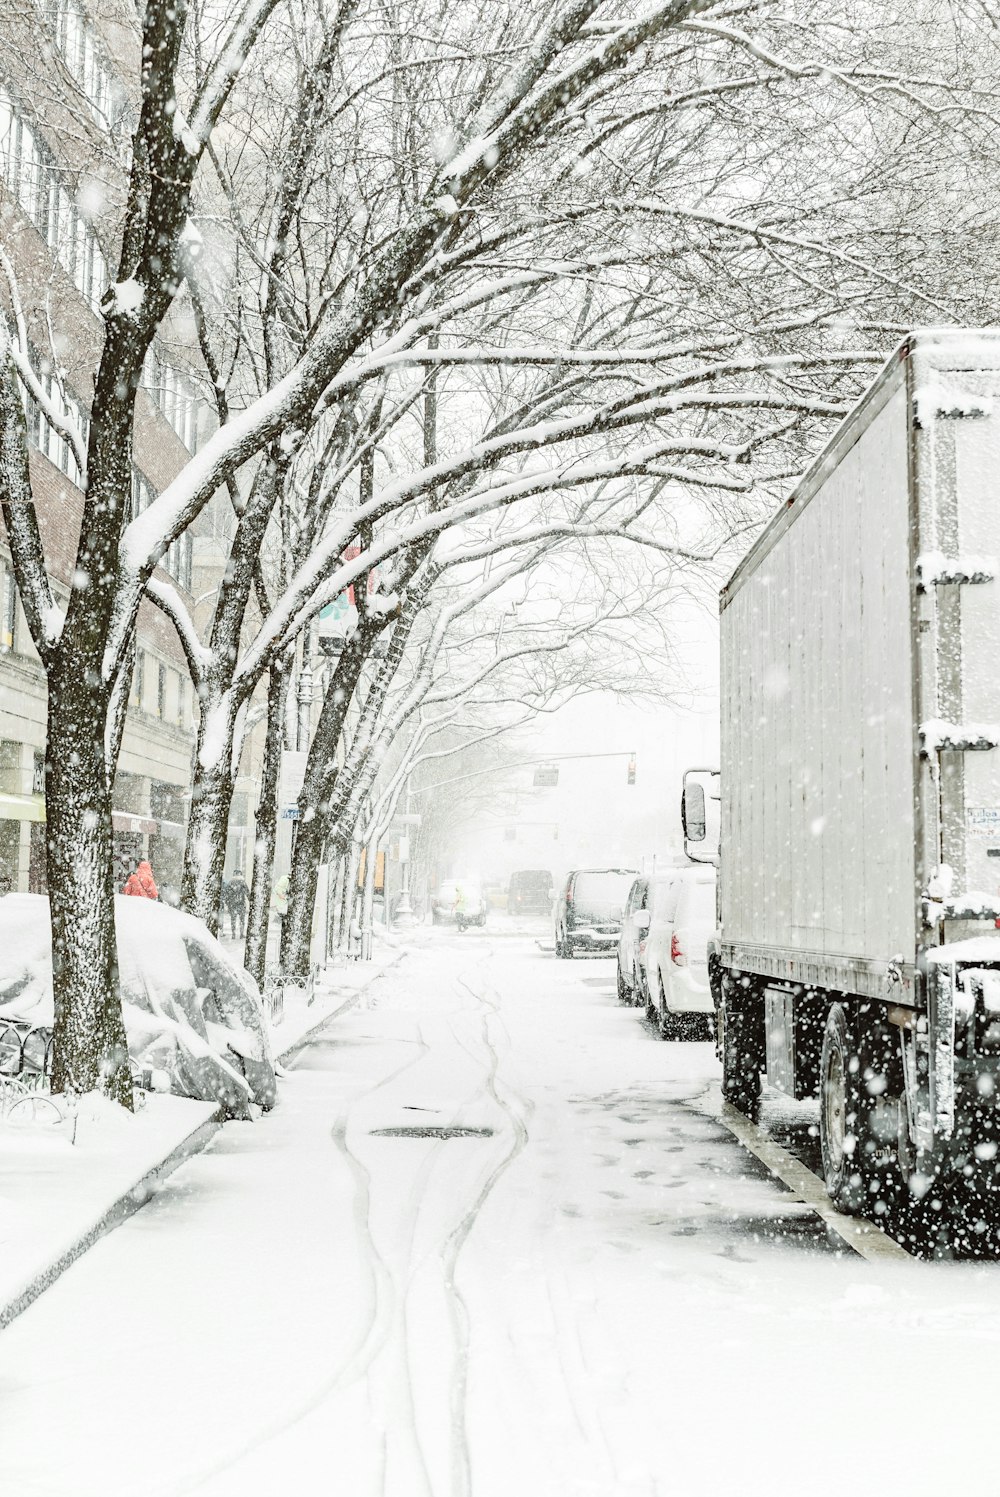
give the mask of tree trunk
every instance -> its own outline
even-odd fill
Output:
[[[281,944],[279,963],[282,973],[304,973],[309,970],[312,923],[319,877],[319,868],[326,838],[323,820],[316,814],[307,819],[301,818],[297,825],[288,900],[288,911],[282,923]]]
[[[377,625],[359,628],[343,653],[327,692],[307,758],[302,790],[298,802],[300,812],[292,858],[289,887],[289,908],[282,927],[280,966],[283,972],[305,972],[309,966],[309,947],[319,868],[326,840],[328,817],[325,806],[336,782],[336,750],[361,673],[379,629]]]
[[[336,950],[342,922],[342,910],[346,887],[346,860],[343,854],[336,853],[336,877],[334,898],[329,917],[325,940],[325,954],[328,960],[332,952]]]
[[[373,909],[378,849],[382,828],[377,827],[365,846],[365,872],[361,924],[362,928],[362,959],[370,961],[373,933]]]
[[[181,908],[203,920],[213,935],[218,933],[221,888],[225,865],[227,832],[233,787],[229,756],[226,752],[217,764],[208,769],[202,767],[194,787],[187,831],[181,898]]]
[[[270,673],[269,681],[267,726],[261,780],[260,797],[255,818],[255,849],[244,959],[245,965],[263,991],[265,974],[272,871],[276,841],[278,780],[284,735],[285,703],[290,677],[286,662],[282,661]]]
[[[77,679],[63,680],[61,671],[54,670],[49,681],[48,750],[46,763],[47,875],[51,914],[54,1000],[53,1091],[82,1094],[97,1089],[131,1110],[132,1094],[126,1037],[120,1002],[115,928],[110,787],[105,758],[106,704],[100,694]]]
[[[340,935],[340,946],[347,952],[350,948],[350,926],[355,917],[358,900],[358,876],[362,843],[357,837],[352,836],[347,857],[347,866],[345,880],[345,892],[342,929]]]

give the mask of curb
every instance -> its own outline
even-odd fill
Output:
[[[36,1299],[100,1238],[109,1233],[144,1206],[153,1194],[155,1184],[168,1176],[190,1157],[203,1149],[222,1125],[221,1109],[195,1129],[162,1160],[147,1171],[107,1209],[89,1229],[63,1252],[56,1261],[37,1273],[14,1298],[0,1307],[0,1330],[4,1329]]]
[[[276,1053],[276,1061],[283,1066],[289,1063],[305,1048],[316,1039],[331,1022],[352,1008],[371,984],[396,967],[406,954],[405,949],[394,954],[393,959],[383,966],[336,1008],[321,1018],[283,1051]]]
[[[201,1123],[162,1160],[151,1167],[128,1189],[74,1242],[54,1261],[31,1278],[15,1297],[0,1306],[0,1331],[6,1328],[91,1247],[145,1206],[154,1193],[155,1186],[170,1175],[182,1164],[205,1148],[223,1125],[222,1107],[217,1112]],[[326,1026],[354,1005],[371,983],[367,982],[336,1009],[324,1016],[276,1058],[282,1064],[310,1044]],[[392,961],[372,975],[371,982],[395,967],[406,953],[401,951]]]

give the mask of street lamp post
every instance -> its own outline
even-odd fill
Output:
[[[393,921],[394,925],[402,929],[414,927],[416,920],[410,897],[410,862],[409,829],[419,827],[421,818],[419,814],[407,812],[397,818],[399,824],[407,829],[406,835],[400,837],[401,887],[399,901]],[[409,802],[409,788],[407,794],[407,805]]]

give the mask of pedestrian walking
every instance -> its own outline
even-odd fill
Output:
[[[126,895],[157,900],[159,896],[150,863],[146,860],[142,860],[126,882],[122,892]]]
[[[226,886],[225,898],[230,920],[231,935],[233,939],[244,939],[249,892],[245,879],[241,871],[237,869],[230,878]]]

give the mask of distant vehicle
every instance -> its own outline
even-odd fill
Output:
[[[483,884],[482,889],[488,910],[505,910],[507,905],[507,890],[505,885],[498,881],[493,880]]]
[[[708,975],[707,945],[715,930],[715,868],[707,864],[695,864],[673,869],[654,878],[647,902],[645,929],[639,931],[639,970],[648,1018],[657,1022],[662,1039],[708,1039],[713,1031],[711,1017],[715,1010]]]
[[[645,926],[632,920],[633,915],[646,911],[650,881],[649,877],[641,876],[636,878],[631,886],[625,906],[618,948],[617,987],[619,1001],[623,1003],[641,1003],[643,992],[639,970],[639,945],[645,938]]]
[[[480,886],[471,880],[449,879],[442,882],[433,897],[432,906],[432,920],[434,924],[454,924],[463,929],[466,925],[484,926],[486,919],[486,903]]]
[[[507,909],[509,914],[549,914],[551,910],[554,882],[550,872],[541,870],[519,870],[511,874],[507,894]]]
[[[569,960],[578,951],[611,953],[617,945],[621,929],[624,906],[632,883],[637,875],[637,870],[624,868],[572,870],[568,875],[556,902],[554,916],[556,957]]]

